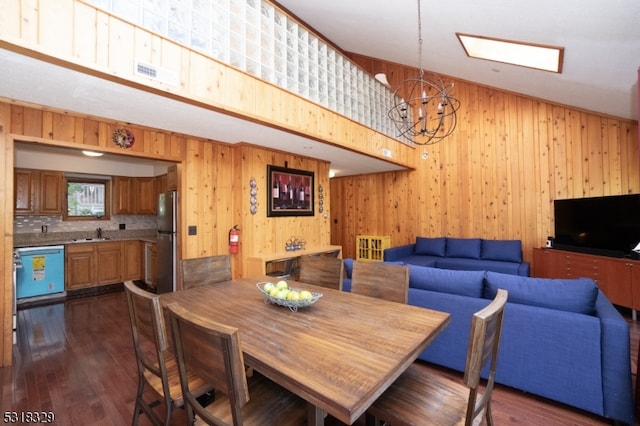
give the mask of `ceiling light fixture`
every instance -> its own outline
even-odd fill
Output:
[[[83,150],[82,153],[87,156],[92,157],[99,157],[103,155],[103,153],[102,152],[98,152],[86,150]]]
[[[461,104],[458,99],[449,95],[454,83],[446,85],[440,76],[434,73],[429,73],[429,77],[426,76],[422,64],[422,36],[421,1],[418,0],[418,18],[419,76],[402,81],[394,92],[394,104],[388,112],[388,116],[395,124],[400,136],[418,145],[426,145],[435,144],[451,134],[455,128],[457,123],[456,112]]]
[[[470,57],[526,67],[558,73],[562,72],[564,48],[555,46],[543,45],[474,35],[459,33],[455,33],[469,58]]]

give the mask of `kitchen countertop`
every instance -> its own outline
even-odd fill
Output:
[[[103,231],[103,238],[99,239],[85,231],[81,232],[43,233],[34,233],[14,234],[14,248],[35,247],[44,246],[74,244],[91,243],[112,242],[132,240],[139,240],[153,243],[157,241],[157,237],[156,230],[133,230],[131,231]]]

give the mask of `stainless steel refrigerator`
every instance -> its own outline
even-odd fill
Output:
[[[175,291],[176,287],[176,242],[177,238],[176,229],[177,195],[175,191],[168,192],[159,194],[158,200],[157,223],[157,293],[165,293]]]

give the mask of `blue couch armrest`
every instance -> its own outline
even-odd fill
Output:
[[[399,261],[406,257],[410,256],[414,253],[415,247],[415,243],[410,244],[389,248],[384,250],[383,257],[383,261]]]
[[[519,265],[518,270],[518,275],[523,276],[529,277],[530,275],[530,264],[527,262],[523,262]]]
[[[632,383],[630,356],[629,326],[626,321],[600,290],[596,302],[596,314],[601,323],[602,370],[604,393],[604,413],[605,417],[629,424],[634,424],[634,417]]]

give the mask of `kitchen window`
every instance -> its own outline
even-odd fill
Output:
[[[110,201],[111,181],[105,178],[81,177],[77,177],[65,176],[66,196],[66,207],[64,216],[64,220],[110,220]]]

